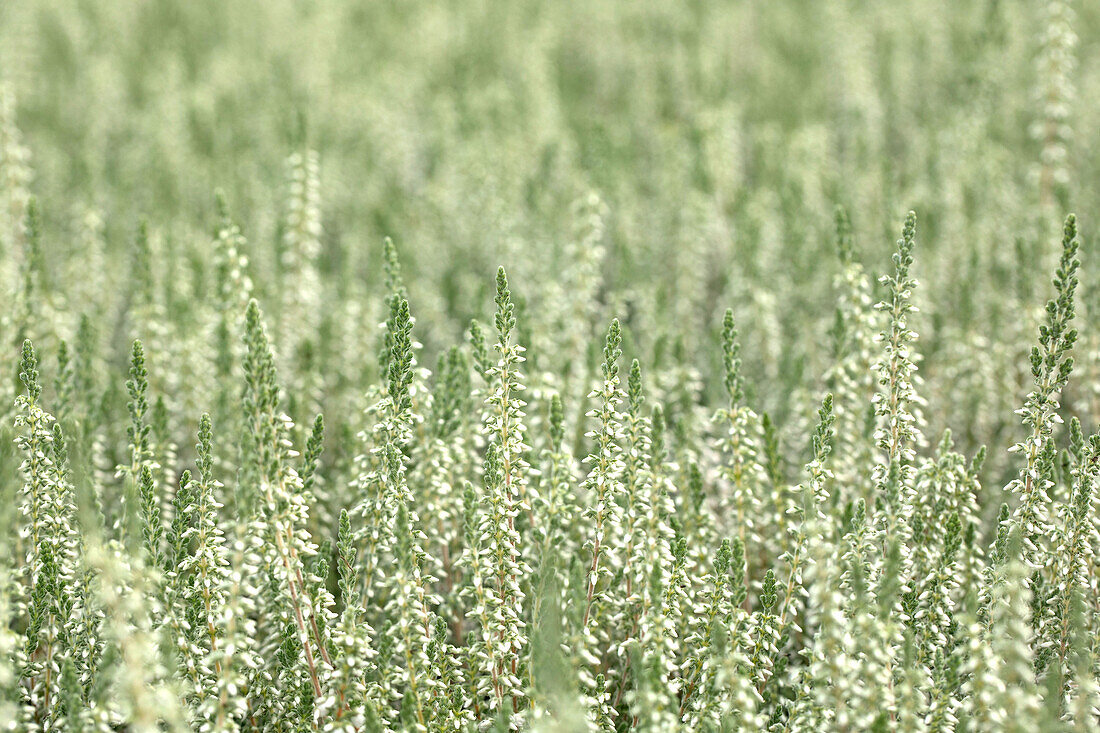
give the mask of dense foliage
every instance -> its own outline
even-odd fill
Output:
[[[1093,232],[1100,205],[1100,5],[1069,0],[860,2],[592,1],[216,2],[56,0],[0,3],[0,694],[0,731],[431,731],[1100,731],[1100,292]]]

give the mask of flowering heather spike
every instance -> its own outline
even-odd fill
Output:
[[[600,660],[596,654],[603,641],[596,632],[600,629],[599,620],[607,608],[616,605],[605,597],[618,591],[610,586],[619,560],[608,551],[622,535],[623,507],[620,499],[622,463],[621,453],[622,425],[616,407],[623,400],[618,377],[618,361],[621,355],[621,329],[617,318],[610,323],[605,342],[602,370],[604,377],[602,388],[593,391],[589,398],[600,400],[598,408],[588,414],[598,420],[597,429],[590,435],[596,439],[595,451],[586,459],[591,466],[585,485],[591,496],[591,502],[585,514],[592,523],[592,535],[586,546],[590,554],[581,626],[581,648],[578,655],[580,665],[592,669],[600,668]],[[599,706],[604,705],[596,694],[595,677],[586,670],[581,679],[595,701],[589,713],[596,718],[600,717]]]
[[[910,352],[910,345],[917,336],[909,327],[909,317],[917,309],[911,302],[911,292],[917,283],[908,276],[912,264],[916,217],[911,210],[906,217],[901,238],[893,255],[894,271],[893,276],[883,276],[880,281],[888,287],[888,299],[875,306],[889,315],[890,324],[880,337],[886,350],[878,365],[879,379],[883,389],[875,395],[876,414],[879,418],[878,445],[884,456],[884,462],[876,472],[876,484],[882,496],[889,532],[907,520],[904,494],[909,484],[915,443],[918,435],[916,421],[910,409],[917,397],[912,380],[916,367]]]
[[[177,589],[186,586],[186,581],[178,570],[180,563],[189,553],[189,541],[188,532],[193,521],[192,510],[192,473],[186,468],[181,474],[178,488],[173,498],[172,509],[172,520],[167,533],[168,550],[165,560],[165,571],[172,576],[171,583]]]
[[[358,568],[358,556],[347,510],[342,508],[340,515],[337,552],[339,561],[338,566],[339,585],[341,592],[341,599],[348,613],[352,614],[353,620],[357,610],[357,602],[358,588],[357,584]]]
[[[622,353],[620,348],[621,342],[621,328],[617,318],[612,320],[608,331],[604,348],[604,356],[603,371],[605,380],[611,380],[618,377],[618,361]]]
[[[956,559],[962,539],[960,518],[958,512],[952,512],[947,519],[941,552],[936,565],[924,580],[918,599],[918,607],[912,618],[919,633],[915,663],[927,664],[939,654],[950,652],[950,637],[954,620],[954,591],[957,584]]]
[[[19,376],[27,391],[28,397],[32,404],[36,402],[41,395],[42,388],[39,381],[38,364],[37,356],[31,341],[28,339],[23,341],[22,354]]]
[[[397,329],[396,322],[401,303],[407,300],[407,293],[401,275],[401,270],[396,248],[392,240],[388,236],[383,242],[383,264],[385,275],[385,285],[386,291],[385,302],[388,314],[387,327],[383,336],[379,358],[380,367],[383,375],[389,371],[393,348],[393,338]]]
[[[514,312],[514,306],[508,286],[507,276],[503,267],[499,267],[497,272],[496,279],[496,294],[495,301],[497,308],[495,323],[501,342],[505,342],[510,338],[511,332],[516,323]]]
[[[394,526],[396,566],[389,578],[389,602],[385,610],[391,624],[389,632],[397,636],[402,658],[394,675],[398,698],[414,715],[402,714],[403,722],[410,726],[423,728],[437,697],[430,654],[434,616],[430,608],[434,603],[429,591],[436,579],[423,570],[430,560],[423,548],[427,538],[421,530],[419,516],[410,506],[408,489],[404,484],[404,474],[397,470],[392,476],[397,502],[397,509]],[[399,465],[400,459],[393,456],[387,460],[391,466]],[[397,451],[390,443],[386,448],[392,453]]]
[[[651,513],[652,495],[652,478],[648,463],[648,456],[650,448],[650,431],[649,422],[641,411],[644,400],[640,362],[636,359],[632,361],[628,382],[627,409],[624,440],[623,458],[625,563],[623,570],[625,574],[623,599],[629,604],[635,592],[635,580],[640,586],[645,577],[637,572],[644,566],[645,558],[637,553],[644,553],[646,542],[645,519]]]
[[[402,298],[397,301],[395,312],[388,330],[390,338],[390,354],[388,362],[387,387],[394,416],[402,414],[411,407],[409,392],[412,376],[412,356],[411,333],[412,323],[408,301]]]
[[[153,477],[148,465],[142,465],[139,477],[144,545],[150,567],[159,567],[163,565],[163,560],[160,546],[163,533],[161,524],[159,504]]]
[[[363,435],[375,444],[372,454],[356,458],[361,470],[356,482],[363,494],[358,510],[366,519],[367,542],[364,551],[363,583],[364,603],[369,601],[383,588],[381,571],[386,555],[397,545],[393,524],[399,504],[410,500],[404,451],[410,438],[412,401],[410,392],[413,376],[412,340],[411,335],[412,321],[407,300],[395,297],[387,329],[388,350],[386,383],[371,411],[379,419],[370,432]]]
[[[640,362],[636,359],[632,360],[628,381],[628,406],[629,414],[634,415],[640,414],[640,409],[644,401],[644,395],[642,389],[642,382]]]
[[[734,321],[733,309],[727,309],[724,316],[722,332],[723,348],[723,356],[725,367],[725,385],[731,404],[740,403],[743,399],[743,379],[741,372],[740,346],[737,340],[738,334]]]
[[[504,269],[499,268],[496,280],[497,363],[486,371],[492,393],[488,394],[484,424],[488,446],[485,465],[485,497],[489,509],[480,530],[495,578],[492,586],[499,605],[495,613],[493,678],[497,701],[511,716],[510,725],[519,725],[527,703],[525,694],[517,683],[527,655],[528,642],[523,620],[522,603],[531,568],[527,559],[539,531],[535,508],[541,501],[529,480],[530,469],[526,459],[526,423],[522,393],[525,388],[521,366],[525,360],[523,347],[513,343],[511,337],[516,324],[512,299]]]
[[[144,349],[141,340],[135,340],[132,344],[129,375],[126,385],[129,398],[127,405],[130,416],[130,425],[128,429],[129,445],[129,465],[118,466],[118,476],[128,476],[127,489],[124,493],[118,527],[123,538],[136,537],[143,520],[139,513],[146,511],[144,500],[143,472],[147,469],[151,473],[160,467],[154,461],[151,446],[151,425],[147,418],[149,413],[148,390],[148,374],[146,370]],[[149,517],[144,517],[144,522],[149,522]]]
[[[1050,534],[1050,484],[1041,471],[1042,455],[1050,447],[1055,424],[1060,421],[1058,414],[1060,394],[1067,382],[1074,362],[1069,353],[1077,338],[1077,331],[1070,326],[1075,314],[1074,296],[1078,283],[1077,271],[1080,263],[1077,258],[1078,242],[1075,216],[1071,214],[1066,218],[1063,230],[1061,257],[1054,276],[1055,297],[1047,302],[1045,323],[1039,326],[1039,345],[1032,350],[1030,359],[1035,388],[1029,395],[1020,413],[1029,432],[1028,437],[1009,450],[1023,454],[1023,462],[1018,477],[1005,489],[1019,496],[1019,503],[1013,515],[1013,521],[1021,530],[1023,560],[1028,566],[1039,567],[1045,549],[1040,546],[1042,539]]]
[[[21,378],[28,392],[17,399],[16,427],[20,429],[15,441],[25,458],[19,467],[23,480],[19,507],[26,520],[18,537],[25,553],[17,562],[25,576],[28,598],[16,608],[26,619],[24,647],[18,673],[27,692],[22,698],[28,712],[35,718],[51,723],[61,712],[60,705],[50,705],[51,700],[58,701],[61,691],[56,669],[78,631],[73,616],[78,599],[79,564],[83,547],[77,530],[72,491],[68,478],[68,455],[60,428],[36,401],[41,394],[37,370],[37,358],[32,344],[26,340],[23,347]],[[9,596],[12,588],[0,588],[0,595]]]
[[[347,510],[342,510],[339,521],[337,556],[339,583],[344,610],[334,634],[337,651],[335,666],[328,681],[328,694],[318,706],[318,715],[322,716],[329,711],[330,718],[324,729],[330,731],[356,731],[366,716],[367,668],[375,653],[370,644],[374,631],[359,619],[358,580],[358,562],[354,539]]]
[[[486,501],[488,508],[479,525],[478,531],[489,563],[491,576],[487,587],[491,588],[489,626],[482,629],[483,636],[492,637],[485,648],[496,704],[500,709],[518,713],[525,707],[524,694],[518,684],[521,662],[527,642],[520,610],[523,595],[521,581],[526,572],[518,552],[519,538],[514,528],[515,502],[506,486],[505,468],[500,451],[495,443],[490,443],[487,449],[484,471]]]
[[[226,637],[231,631],[224,618],[230,582],[229,561],[223,532],[216,522],[220,506],[215,496],[221,485],[214,477],[212,456],[213,434],[210,416],[205,413],[200,417],[196,449],[197,479],[189,485],[191,524],[184,533],[195,549],[180,561],[180,572],[194,581],[184,591],[199,648],[204,656],[204,675],[200,693],[215,700],[223,694],[220,686],[236,672],[231,668],[236,662],[233,656],[235,650],[226,648]],[[229,701],[221,701],[218,705],[226,705]]]
[[[484,332],[479,322],[475,320],[470,323],[468,333],[468,337],[470,342],[474,363],[478,371],[487,382],[488,380],[488,371],[491,365],[488,348],[486,344]]]
[[[832,394],[828,394],[823,399],[818,413],[819,421],[811,440],[811,461],[805,466],[806,480],[797,490],[801,503],[796,502],[790,513],[798,519],[791,526],[790,550],[782,556],[788,567],[788,572],[782,606],[779,615],[779,626],[784,626],[796,612],[800,597],[806,594],[803,578],[803,572],[807,546],[824,542],[828,532],[828,520],[824,512],[829,497],[827,487],[833,475],[826,464],[835,436]]]
[[[1063,514],[1063,525],[1059,531],[1055,559],[1058,564],[1056,577],[1060,578],[1054,600],[1052,618],[1043,620],[1043,628],[1057,658],[1058,667],[1050,675],[1067,681],[1072,675],[1073,633],[1079,606],[1085,602],[1087,591],[1092,581],[1096,550],[1089,538],[1095,538],[1095,530],[1089,516],[1093,509],[1095,488],[1100,457],[1100,433],[1090,437],[1087,447],[1080,444],[1077,462],[1072,471],[1072,490]],[[1074,417],[1078,439],[1081,440],[1079,424]],[[1063,689],[1057,693],[1063,695]]]
[[[236,500],[239,511],[255,511],[259,484],[266,468],[264,446],[271,443],[271,433],[274,428],[271,420],[274,370],[268,339],[259,306],[255,299],[251,299],[246,307],[244,329],[246,352],[243,363],[245,380],[243,403],[244,418],[241,425],[240,447],[242,464]]]
[[[754,617],[754,640],[750,658],[752,678],[758,692],[761,692],[771,678],[774,671],[775,657],[779,650],[777,645],[780,640],[779,621],[775,612],[775,608],[778,598],[778,584],[774,571],[769,569],[764,576],[758,601],[759,608]]]
[[[268,601],[285,610],[291,621],[282,628],[281,659],[285,664],[278,673],[302,690],[303,700],[309,699],[304,690],[311,688],[315,699],[322,691],[318,657],[330,664],[327,639],[316,617],[311,585],[307,584],[304,559],[318,552],[306,528],[309,512],[302,491],[301,479],[288,462],[291,453],[286,435],[292,425],[279,411],[279,389],[276,378],[273,354],[257,301],[251,300],[246,311],[245,406],[248,421],[243,445],[249,480],[257,484],[252,495],[244,494],[243,506],[251,506],[257,515],[254,530],[262,543],[262,562],[282,597]],[[289,710],[297,717],[305,714],[300,702]],[[304,660],[304,670],[289,661],[297,654]]]
[[[717,723],[716,717],[719,700],[712,693],[718,666],[715,658],[718,636],[732,621],[734,607],[729,574],[733,555],[730,540],[724,540],[714,557],[712,570],[708,578],[709,589],[701,608],[694,610],[695,621],[691,635],[687,639],[692,649],[683,667],[682,676],[685,685],[680,707],[681,720],[686,714],[692,728],[703,725],[705,720],[710,726]],[[738,559],[743,563],[743,548]]]
[[[302,490],[307,493],[312,491],[319,460],[323,451],[324,437],[324,424],[323,415],[319,414],[315,418],[310,436],[307,443],[300,472],[303,485]]]
[[[758,421],[756,414],[744,404],[744,382],[738,337],[732,309],[726,309],[722,330],[723,359],[725,370],[724,382],[728,400],[727,406],[718,412],[718,417],[724,424],[725,429],[721,447],[725,460],[722,470],[728,484],[727,490],[722,493],[721,507],[722,515],[732,521],[732,528],[743,543],[755,546],[762,544],[761,531],[763,472],[757,461],[756,436]]]

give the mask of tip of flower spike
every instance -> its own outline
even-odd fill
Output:
[[[19,376],[32,400],[36,400],[41,395],[41,386],[39,381],[38,364],[38,358],[33,343],[30,339],[25,339],[22,346],[22,356]]]

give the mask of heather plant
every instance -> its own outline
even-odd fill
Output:
[[[998,3],[550,3],[82,3],[0,3],[0,412],[0,731],[384,731],[1100,731],[1100,283],[1094,275],[1100,151],[1087,131],[1100,128],[1100,11],[1085,2]]]

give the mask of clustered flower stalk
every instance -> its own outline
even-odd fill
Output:
[[[745,403],[744,382],[738,337],[732,309],[727,309],[723,319],[722,340],[725,375],[724,382],[728,398],[728,406],[718,414],[726,424],[727,433],[724,448],[727,459],[723,472],[729,484],[729,496],[721,502],[722,513],[733,520],[739,540],[748,546],[757,547],[762,545],[762,528],[757,526],[756,517],[761,514],[760,486],[754,432],[757,428],[757,417]]]
[[[1046,304],[1046,320],[1039,328],[1039,344],[1032,349],[1030,356],[1031,371],[1035,386],[1020,413],[1029,433],[1025,439],[1013,446],[1010,450],[1021,454],[1023,462],[1018,476],[1006,488],[1020,499],[1013,515],[1013,523],[1020,528],[1024,563],[1034,568],[1043,561],[1042,538],[1050,535],[1050,482],[1043,470],[1044,457],[1052,446],[1054,428],[1061,420],[1058,413],[1060,393],[1068,381],[1074,363],[1070,351],[1077,338],[1077,330],[1071,326],[1075,313],[1074,297],[1078,283],[1077,270],[1079,266],[1076,218],[1071,214],[1065,221],[1062,239],[1062,252],[1054,280],[1056,295]]]
[[[592,522],[593,534],[586,544],[590,557],[585,579],[580,645],[578,656],[583,669],[582,683],[591,688],[594,720],[602,717],[601,709],[607,702],[601,698],[604,692],[597,683],[598,671],[603,663],[598,653],[602,641],[597,635],[602,615],[607,607],[608,582],[614,575],[608,547],[621,531],[622,509],[619,493],[622,469],[621,448],[621,422],[616,409],[622,400],[618,374],[618,362],[621,355],[621,328],[618,320],[613,320],[608,330],[604,348],[603,385],[589,396],[600,400],[598,408],[590,412],[588,416],[598,419],[598,428],[588,435],[596,440],[596,450],[588,458],[591,467],[585,484],[593,499],[585,514]]]

